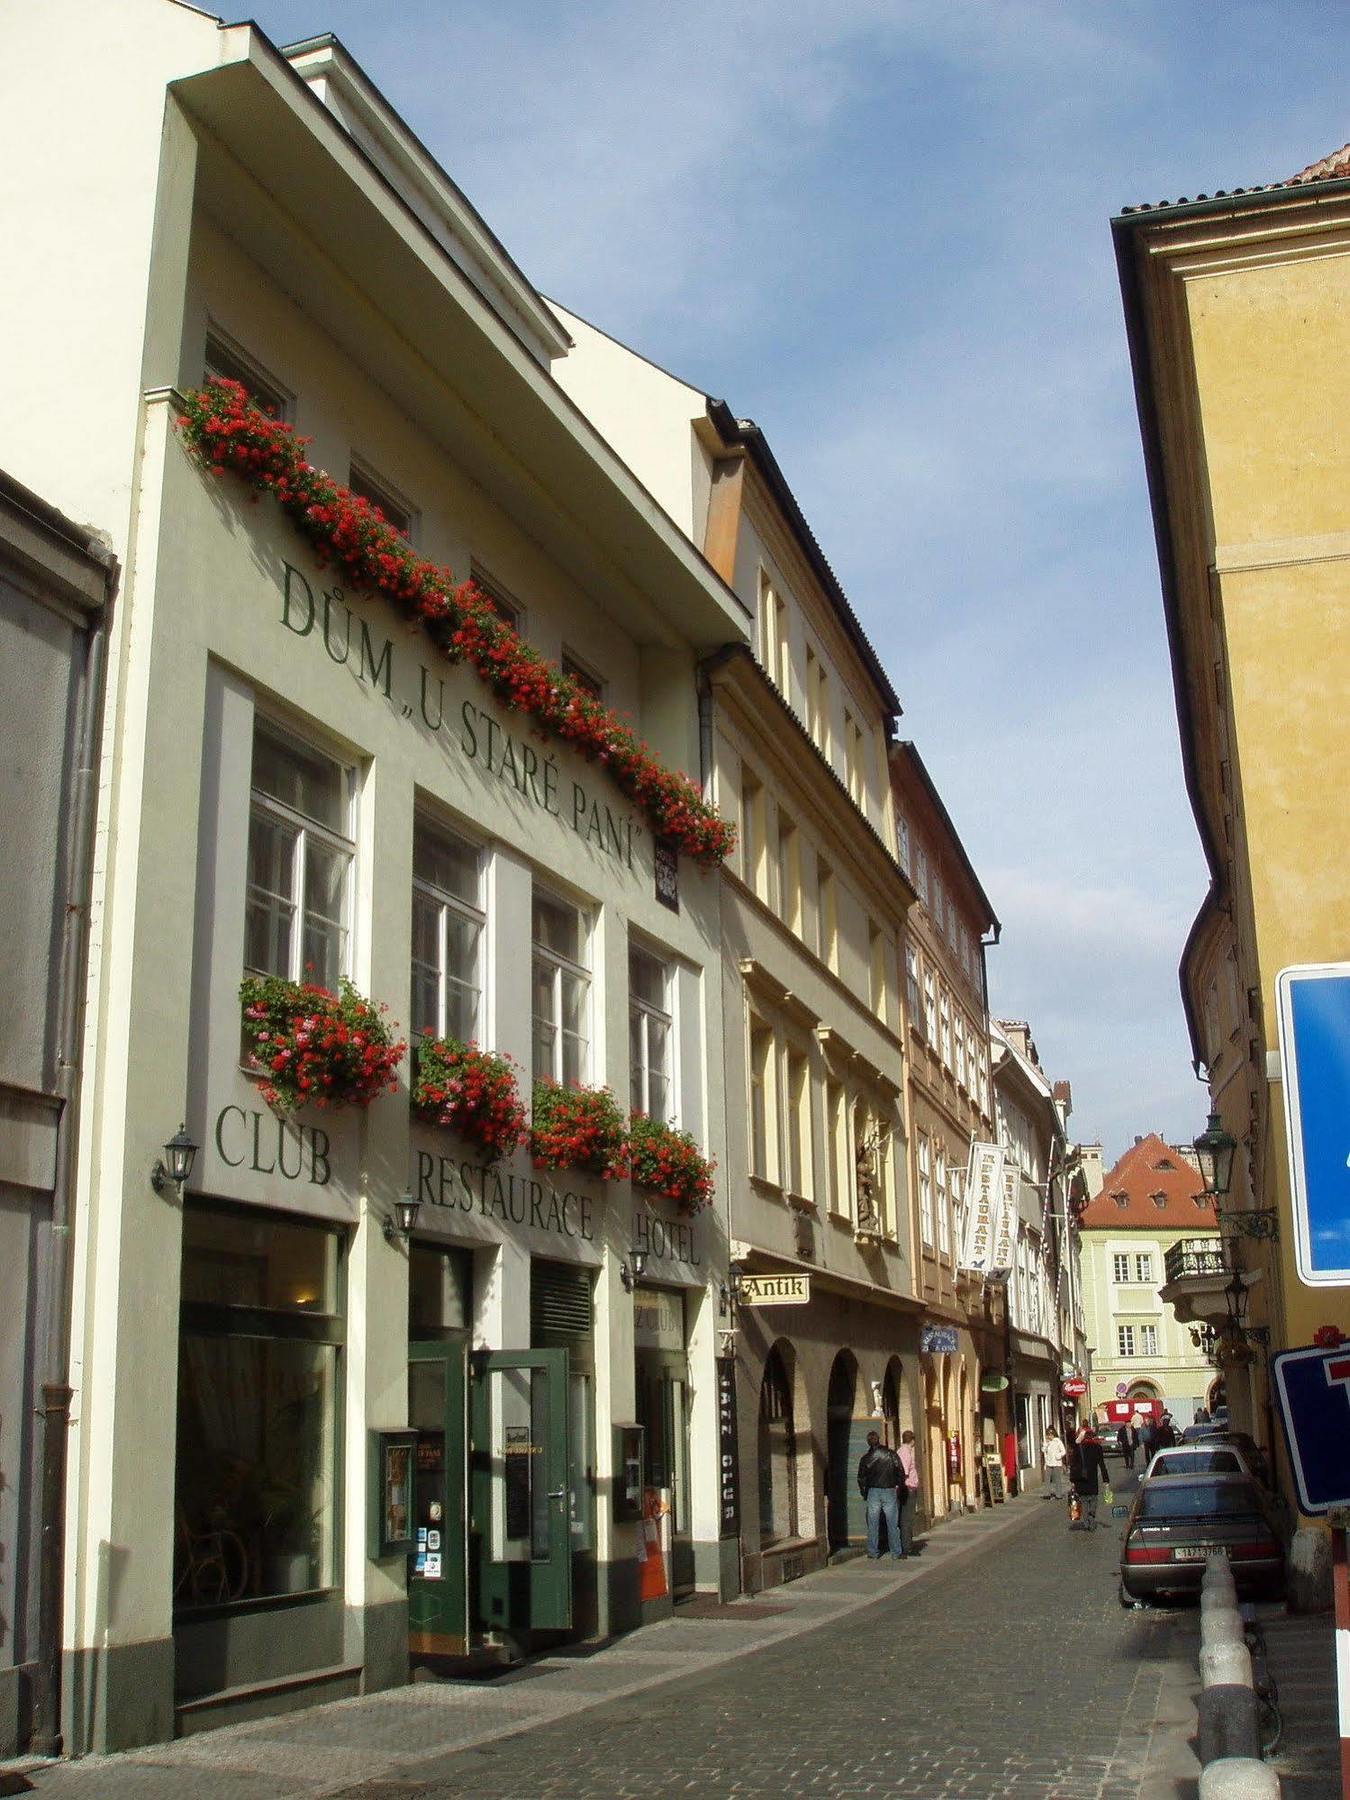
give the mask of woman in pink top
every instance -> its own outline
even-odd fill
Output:
[[[905,1475],[906,1489],[903,1495],[898,1495],[901,1543],[903,1554],[912,1554],[913,1535],[919,1483],[916,1460],[914,1432],[906,1429],[902,1434],[901,1443],[897,1453]]]

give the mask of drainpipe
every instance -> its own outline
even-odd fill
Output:
[[[41,1530],[38,1576],[38,1635],[30,1749],[37,1755],[58,1756],[62,1753],[61,1696],[66,1467],[72,1389],[69,1384],[71,1271],[78,1116],[100,746],[110,620],[120,570],[114,557],[108,557],[104,608],[89,629],[75,753],[70,814],[72,822],[57,988],[56,1093],[61,1102],[50,1234],[49,1266],[50,1284],[42,1371]]]
[[[699,661],[696,667],[700,776],[700,785],[705,795],[709,792],[714,766],[713,743],[713,702],[711,676],[743,647],[729,642]]]

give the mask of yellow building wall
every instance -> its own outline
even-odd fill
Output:
[[[1350,690],[1350,508],[1343,468],[1345,421],[1350,415],[1350,360],[1334,353],[1350,311],[1350,248],[1327,242],[1265,264],[1244,263],[1221,274],[1189,277],[1186,285],[1215,549],[1224,664],[1232,791],[1236,799],[1238,937],[1242,950],[1241,981],[1258,993],[1255,1085],[1269,1100],[1258,1108],[1255,1145],[1262,1177],[1255,1204],[1279,1208],[1282,1238],[1272,1252],[1249,1244],[1246,1261],[1267,1269],[1268,1285],[1253,1292],[1251,1317],[1270,1319],[1275,1346],[1307,1344],[1318,1326],[1333,1322],[1350,1334],[1350,1289],[1307,1288],[1295,1274],[1283,1097],[1264,1060],[1278,1045],[1275,982],[1288,964],[1350,959],[1350,908],[1344,857],[1350,816],[1350,734],[1344,721]]]

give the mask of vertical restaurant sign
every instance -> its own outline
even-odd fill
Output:
[[[737,1440],[736,1386],[736,1367],[734,1357],[716,1359],[719,1456],[719,1535],[724,1538],[738,1536],[740,1527]]]
[[[994,1235],[992,1266],[997,1269],[1011,1270],[1015,1266],[1018,1210],[1017,1202],[1019,1182],[1019,1171],[1016,1166],[1005,1162],[1002,1172],[1001,1198]]]
[[[972,1141],[965,1184],[967,1200],[964,1237],[960,1248],[959,1267],[983,1274],[996,1265],[993,1254],[1003,1187],[1003,1150],[999,1144]]]

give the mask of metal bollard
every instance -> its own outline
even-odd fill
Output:
[[[1199,1800],[1279,1800],[1281,1786],[1278,1774],[1271,1765],[1249,1757],[1224,1757],[1210,1763],[1202,1770],[1199,1780]]]

